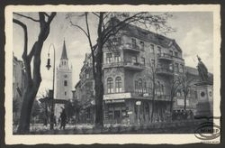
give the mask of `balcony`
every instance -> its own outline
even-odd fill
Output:
[[[158,54],[158,59],[161,60],[165,60],[171,62],[173,57],[172,55],[164,53],[160,53],[162,54]]]
[[[140,71],[144,69],[144,65],[140,63],[126,62],[115,62],[111,63],[106,63],[103,65],[103,69],[106,68],[112,68],[123,67],[129,70],[133,70]]]
[[[170,95],[166,95],[162,94],[160,95],[156,95],[155,100],[156,101],[171,101]]]
[[[144,65],[140,63],[126,62],[124,62],[124,68],[128,69],[129,70],[135,70],[140,71],[144,69]]]
[[[128,43],[126,44],[125,44],[122,46],[124,51],[127,51],[135,53],[140,53],[140,49],[136,44],[135,48],[134,45]]]
[[[162,75],[173,76],[174,72],[173,69],[166,68],[162,67],[163,68],[157,68],[156,71],[157,74]]]

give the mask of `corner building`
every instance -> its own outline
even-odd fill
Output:
[[[152,120],[158,122],[166,120],[170,110],[171,96],[170,98],[171,80],[174,78],[184,73],[184,61],[182,57],[182,51],[175,41],[164,36],[157,34],[151,32],[132,25],[128,25],[118,33],[116,37],[110,39],[109,43],[105,45],[104,52],[104,62],[103,66],[104,76],[103,80],[104,82],[104,123],[118,123],[135,124],[139,123],[146,124]],[[154,107],[154,111],[153,118],[151,115]]]
[[[181,48],[178,45],[175,40],[166,37],[132,25],[127,25],[118,32],[116,36],[110,38],[103,48],[103,63],[102,68],[103,72],[104,94],[103,100],[104,120],[104,124],[147,124],[151,122],[162,122],[171,119],[170,115],[171,97],[171,87],[175,79],[184,74],[186,70]],[[94,86],[94,82],[92,72],[92,62],[90,54],[85,55],[84,65],[81,70],[80,76],[80,80],[75,87],[76,91],[75,96],[81,103],[83,107],[80,114],[83,119],[83,122],[93,123],[95,116],[95,104],[94,97],[95,93]],[[179,110],[183,108],[184,101],[181,90],[177,92],[172,102],[173,106],[172,110]],[[197,102],[196,93],[193,89],[193,95],[190,95],[187,100],[187,109],[194,109]],[[152,112],[154,113],[152,117]]]

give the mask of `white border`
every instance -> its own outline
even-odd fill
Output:
[[[214,33],[213,42],[214,56],[213,60],[214,66],[214,104],[214,116],[220,116],[220,73],[220,48],[221,44],[220,25],[221,24],[220,17],[220,5],[160,5],[156,6],[142,5],[135,6],[127,5],[118,5],[114,6],[108,5],[81,6],[63,5],[54,6],[50,5],[46,5],[42,6],[7,6],[5,10],[5,25],[6,41],[5,50],[6,54],[5,69],[5,85],[5,107],[6,111],[5,118],[5,140],[6,144],[38,144],[42,143],[61,144],[91,144],[95,143],[110,144],[125,144],[129,143],[150,144],[162,144],[166,143],[171,144],[177,144],[196,143],[203,142],[195,137],[194,134],[135,134],[129,135],[125,134],[121,135],[58,135],[12,135],[12,42],[12,12],[20,11],[27,12],[35,12],[42,11],[51,12],[49,11],[65,12],[74,11],[72,12],[95,11],[125,11],[129,12],[136,11],[148,11],[150,10],[154,12],[179,12],[183,11],[187,12],[200,11],[205,12],[203,11],[213,12],[214,24]],[[216,125],[220,125],[219,120],[215,120]],[[216,138],[215,141],[220,142],[220,138]]]

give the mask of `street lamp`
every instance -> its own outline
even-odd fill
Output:
[[[54,128],[54,88],[55,74],[55,48],[53,44],[52,44],[49,46],[48,57],[46,68],[49,70],[51,68],[50,59],[50,52],[49,52],[51,48],[52,45],[54,51],[54,55],[53,70],[53,84],[52,93],[51,108],[50,123],[50,130],[53,130]]]

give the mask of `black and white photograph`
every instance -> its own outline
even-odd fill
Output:
[[[81,143],[147,143],[151,144],[170,143],[193,143],[197,142],[214,143],[220,143],[220,66],[220,19],[219,15],[220,9],[219,5],[155,6],[121,6],[52,6],[8,6],[7,10],[6,25],[11,27],[6,28],[6,79],[6,121],[6,141],[14,144],[13,137],[23,143]],[[179,140],[172,137],[181,137]],[[50,140],[45,136],[54,138]],[[84,136],[88,136],[85,142]],[[165,141],[161,139],[165,135]],[[60,140],[62,135],[64,140]]]

